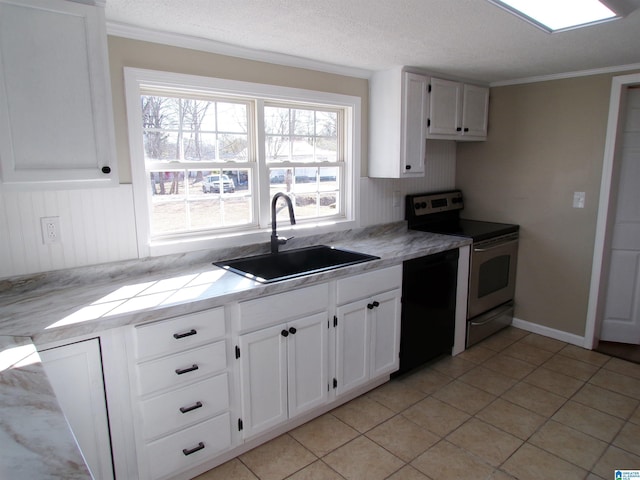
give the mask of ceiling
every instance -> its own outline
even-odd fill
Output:
[[[106,0],[106,13],[109,34],[135,31],[157,39],[159,33],[179,33],[178,39],[210,39],[211,50],[235,48],[240,56],[259,59],[264,57],[279,63],[295,65],[308,60],[317,63],[349,68],[363,76],[368,72],[404,65],[461,78],[495,84],[502,84],[525,79],[630,65],[640,68],[640,10],[636,10],[623,19],[576,30],[548,34],[485,0],[115,0]],[[640,0],[624,0],[635,8],[640,7]]]

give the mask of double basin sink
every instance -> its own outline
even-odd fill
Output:
[[[213,262],[216,266],[262,283],[270,283],[322,272],[338,268],[374,260],[380,258],[371,255],[345,250],[323,245],[319,245],[286,251],[217,262]]]

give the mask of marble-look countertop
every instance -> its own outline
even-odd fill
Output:
[[[380,257],[376,260],[330,271],[270,284],[262,284],[213,266],[214,261],[267,253],[268,243],[230,249],[176,255],[51,272],[0,281],[0,446],[0,478],[38,478],[90,479],[91,476],[54,394],[34,345],[41,345],[145,321],[162,319],[215,307],[228,303],[286,291],[307,285],[397,264],[407,260],[471,244],[469,239],[406,230],[406,222],[292,240],[283,250],[321,244],[343,248]]]
[[[34,345],[29,337],[16,337],[0,336],[0,479],[88,479],[92,478],[77,445],[52,389]]]
[[[269,247],[268,243],[223,250],[200,252],[109,264],[55,272],[10,280],[0,281],[0,335],[31,337],[37,345],[100,332],[111,328],[186,314],[234,302],[285,291],[311,284],[398,264],[406,260],[470,244],[470,239],[408,230],[405,222],[397,223],[323,235],[304,237],[290,241],[283,250],[321,244],[352,250],[380,257],[380,259],[320,273],[269,284],[263,284],[211,265],[215,261],[266,253]]]

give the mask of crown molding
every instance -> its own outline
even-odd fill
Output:
[[[523,84],[565,79],[579,77],[629,71],[636,70],[640,70],[640,63],[638,64],[631,64],[578,71],[530,77],[502,81],[492,82],[488,85],[491,87],[496,87]]]
[[[108,35],[196,50],[228,56],[286,66],[306,69],[346,76],[369,79],[373,72],[369,70],[337,65],[294,56],[236,46],[216,41],[192,36],[144,28],[121,23],[107,21],[106,27]]]

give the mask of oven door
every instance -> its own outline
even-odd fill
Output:
[[[470,319],[514,298],[517,262],[518,234],[511,234],[473,244],[471,256],[471,263],[469,285],[468,312],[467,318]]]

